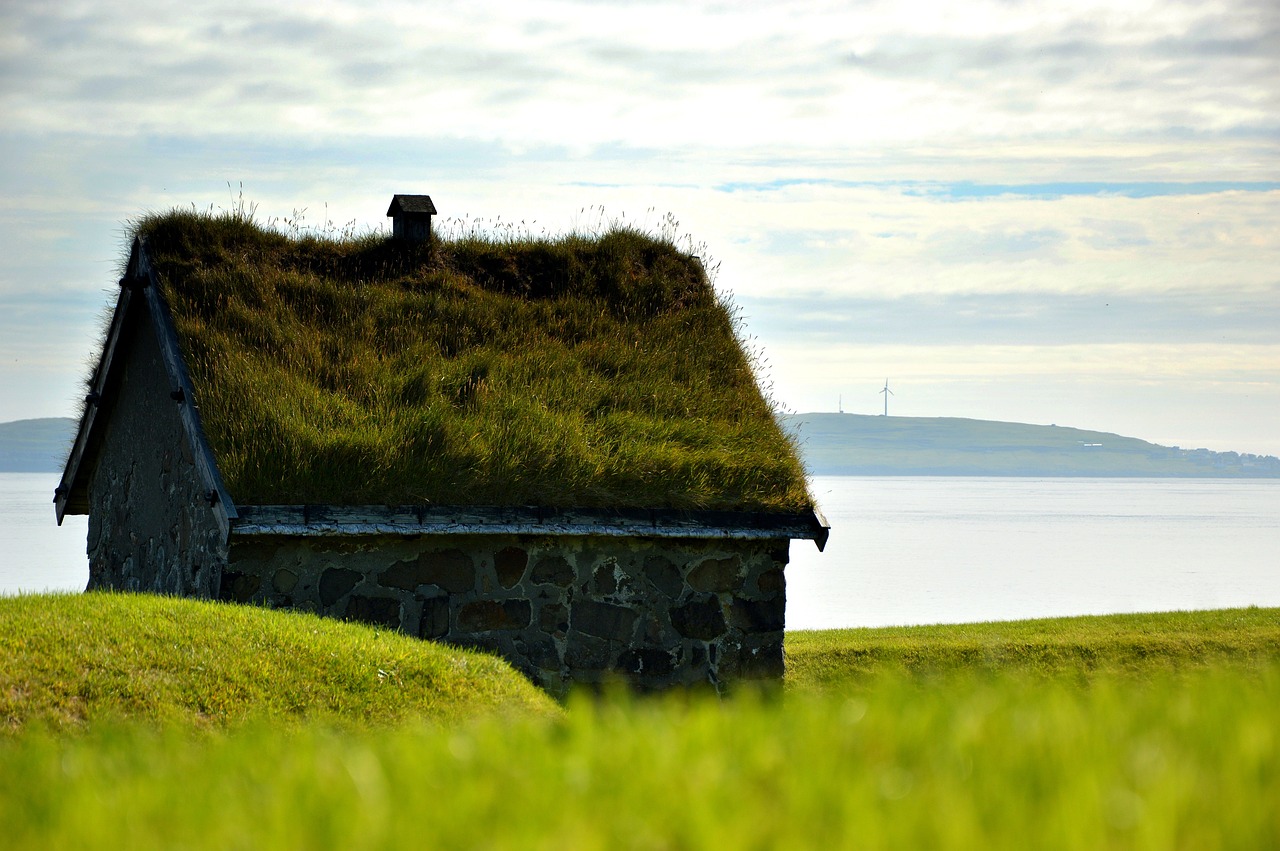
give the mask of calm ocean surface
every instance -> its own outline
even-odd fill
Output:
[[[833,529],[825,554],[810,544],[794,541],[788,572],[787,626],[795,629],[964,622],[1089,614],[1246,606],[1280,606],[1280,480],[814,477],[812,489]]]
[[[0,473],[0,594],[13,594],[22,591],[36,592],[47,590],[83,590],[88,578],[86,550],[87,516],[68,516],[61,527],[57,526],[52,496],[60,477],[53,473]]]
[[[814,477],[813,490],[834,530],[825,554],[808,542],[794,542],[788,576],[788,629],[975,621],[1068,615],[1257,605],[1280,606],[1280,480],[1263,480]],[[87,580],[85,517],[68,517],[62,528],[55,525],[51,499],[57,475],[0,473],[0,594],[47,590],[82,590]]]

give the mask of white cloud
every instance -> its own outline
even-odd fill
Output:
[[[770,147],[830,149],[849,145],[1132,135],[1174,126],[1214,133],[1275,124],[1274,80],[1280,67],[1275,18],[1264,5],[1247,15],[1166,3],[1121,6],[966,4],[964,13],[875,3],[853,9],[813,3],[743,10],[720,5],[472,3],[462,15],[449,4],[250,4],[231,3],[11,6],[7,11],[6,112],[28,127],[59,131],[205,133],[254,132],[279,139],[312,133],[399,136],[451,132],[465,136],[563,142],[568,134],[589,145],[621,141],[644,145],[692,144],[743,149]]]
[[[943,388],[975,381],[982,369],[1007,378],[1010,406],[1049,388],[1075,386],[1092,374],[1134,389],[1151,374],[1188,389],[1187,406],[1213,408],[1214,386],[1277,386],[1275,340],[1263,330],[1280,283],[1280,119],[1280,12],[1272,0],[1007,3],[776,3],[444,2],[139,2],[0,5],[0,109],[6,117],[0,197],[0,334],[9,363],[78,376],[103,289],[111,283],[127,218],[171,206],[232,207],[240,181],[264,220],[307,208],[307,220],[377,226],[392,191],[429,191],[445,215],[524,220],[533,232],[594,225],[601,215],[655,223],[669,211],[722,262],[720,283],[771,314],[753,320],[798,398],[823,397],[842,377],[830,364],[932,383],[938,404],[961,404]],[[15,325],[19,313],[49,330],[52,350]],[[875,338],[850,350],[831,347],[842,332]],[[1276,393],[1255,393],[1270,420],[1280,418]],[[1088,405],[1087,397],[1062,390],[1061,405]],[[5,390],[8,411],[32,393]],[[1118,308],[1094,322],[1095,299]],[[888,333],[915,324],[922,340]],[[1083,181],[1107,186],[1053,191]]]

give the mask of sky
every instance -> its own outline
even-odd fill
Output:
[[[6,2],[0,3],[0,420],[75,415],[135,217],[172,208],[250,209],[259,222],[287,230],[326,233],[383,228],[392,193],[431,194],[444,231],[592,232],[620,223],[669,234],[707,260],[719,289],[732,295],[765,389],[782,410],[882,413],[886,381],[891,415],[968,417],[1094,428],[1179,446],[1280,455],[1280,5],[1271,0],[1215,2],[756,2],[345,2]]]

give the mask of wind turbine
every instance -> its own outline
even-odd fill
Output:
[[[887,417],[888,407],[888,397],[895,394],[889,389],[888,380],[886,377],[885,385],[881,392],[879,393],[884,394],[884,416]]]

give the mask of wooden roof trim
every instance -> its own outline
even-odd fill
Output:
[[[133,291],[123,286],[123,281],[100,357],[86,396],[84,408],[75,438],[54,497],[57,523],[61,525],[66,513],[87,513],[87,499],[76,499],[74,503],[85,502],[85,505],[73,504],[72,496],[75,491],[81,466],[90,447],[91,438],[96,435],[95,427],[100,407],[106,398],[107,385],[116,353],[121,343],[122,332],[133,297]]]
[[[229,533],[230,521],[237,517],[237,509],[226,488],[206,437],[198,409],[195,404],[196,398],[177,336],[175,325],[167,304],[159,292],[155,273],[146,250],[145,238],[135,238],[134,253],[138,259],[138,275],[145,275],[148,283],[143,289],[156,336],[167,371],[179,405],[179,413],[185,434],[193,450],[193,459],[208,494],[207,498],[219,520],[223,536]]]
[[[503,534],[678,538],[726,538],[755,540],[810,539],[822,550],[829,536],[829,526],[818,511],[790,514],[721,511],[553,509],[530,507],[272,505],[244,505],[231,529],[235,535],[278,535],[308,537],[441,534],[456,535]]]
[[[395,194],[389,206],[386,216],[392,216],[397,214],[420,215],[435,215],[438,211],[429,195]]]
[[[188,371],[182,355],[171,313],[159,291],[144,239],[138,236],[133,244],[125,276],[121,280],[121,293],[93,385],[93,392],[101,397],[111,374],[130,307],[135,300],[145,304],[170,382],[172,396],[179,405],[179,416],[185,436],[192,448],[194,463],[224,536],[229,533],[231,523],[237,516],[237,509],[224,484],[203,429]],[[67,510],[68,502],[77,490],[86,486],[80,479],[80,469],[87,449],[99,439],[96,428],[97,406],[90,402],[86,407],[71,455],[55,496],[59,524]],[[87,507],[75,506],[87,512]]]

